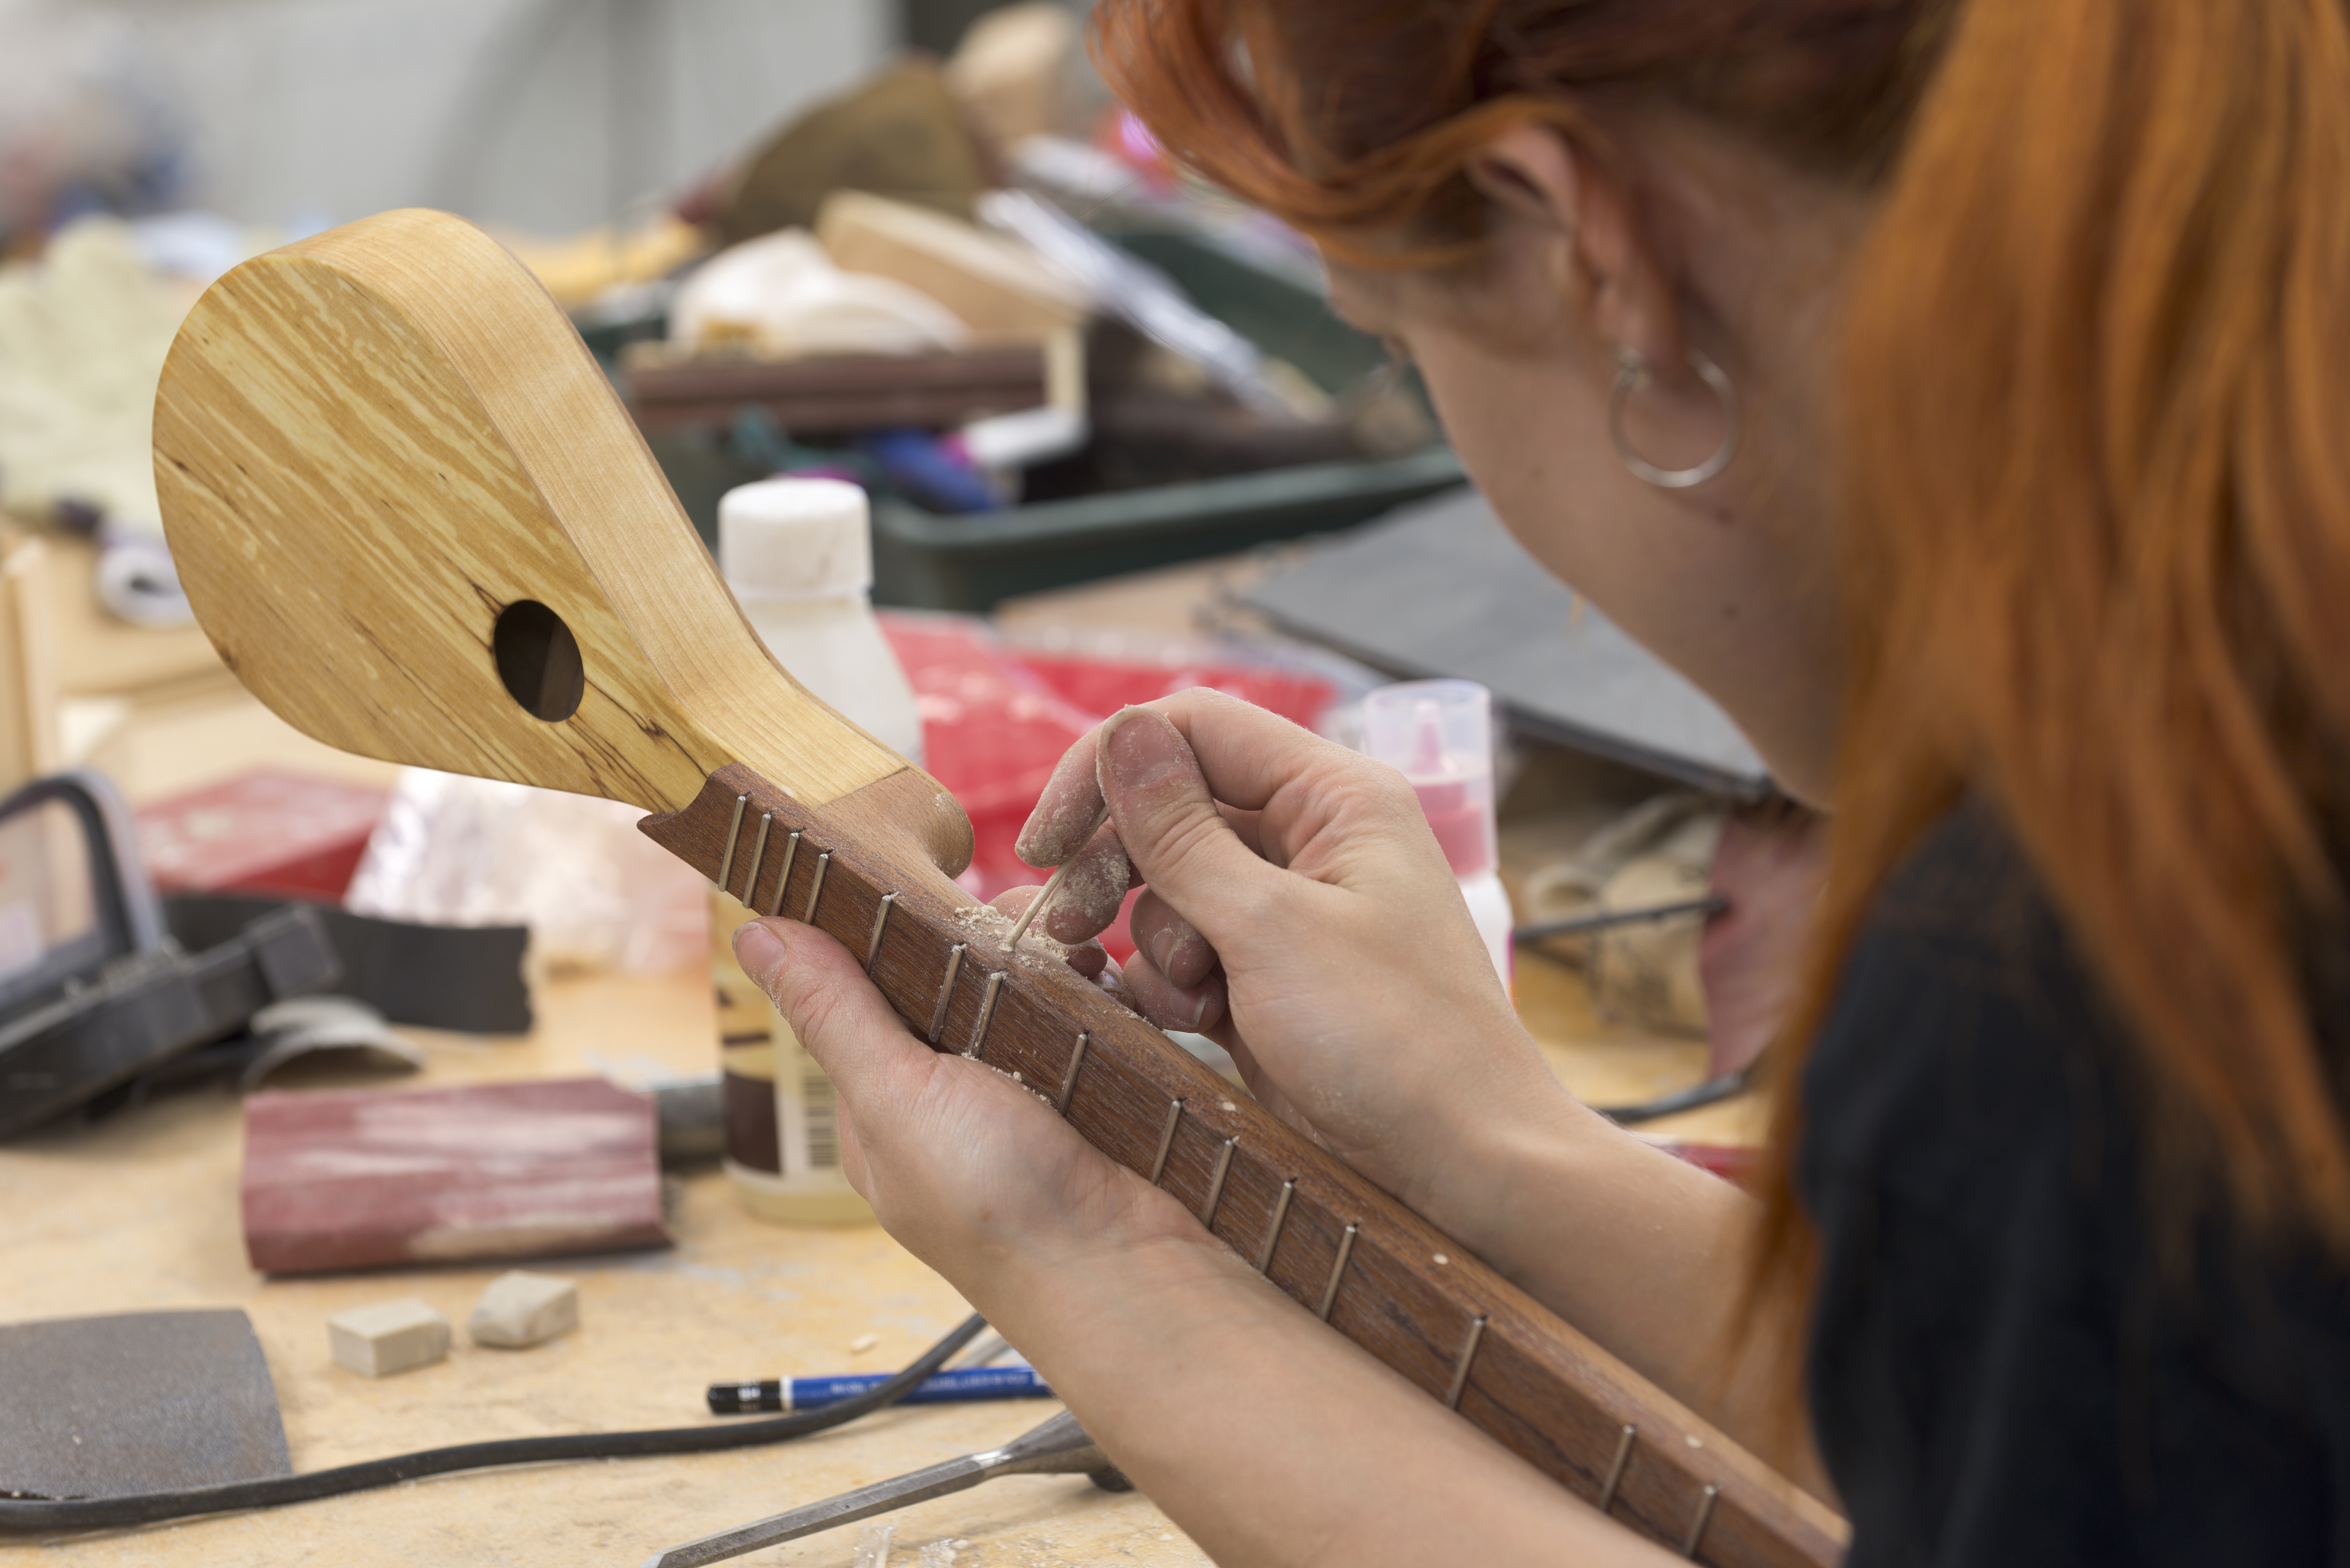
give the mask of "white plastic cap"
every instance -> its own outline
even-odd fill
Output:
[[[1467,680],[1430,680],[1392,685],[1373,691],[1364,701],[1365,750],[1369,756],[1400,769],[1419,794],[1424,812],[1458,878],[1465,880],[1494,870],[1497,857],[1492,774],[1490,694],[1484,686]]]
[[[855,484],[830,479],[775,478],[737,487],[722,496],[718,513],[718,556],[722,575],[742,603],[835,597],[870,590],[874,574],[866,492]]]

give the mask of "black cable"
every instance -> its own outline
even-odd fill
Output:
[[[1636,1105],[1590,1107],[1600,1115],[1622,1126],[1631,1126],[1719,1103],[1744,1092],[1752,1082],[1753,1065],[1713,1077],[1693,1086]]]
[[[463,1444],[361,1462],[305,1474],[168,1491],[92,1499],[0,1499],[0,1531],[73,1530],[132,1525],[202,1514],[275,1506],[352,1492],[444,1473],[502,1465],[723,1450],[783,1441],[837,1427],[889,1406],[934,1373],[985,1325],[975,1314],[893,1378],[856,1397],[814,1410],[746,1423],[731,1422],[702,1427],[516,1438]]]

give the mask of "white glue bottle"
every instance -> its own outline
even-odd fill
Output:
[[[723,495],[719,507],[719,565],[751,625],[789,674],[826,703],[916,763],[921,760],[921,727],[916,699],[871,610],[872,560],[867,498],[856,485],[827,480],[775,479],[740,487]],[[733,930],[754,916],[731,895],[712,888],[712,975],[728,1125],[726,1168],[745,1208],[761,1218],[789,1225],[869,1222],[871,1210],[848,1185],[842,1169],[834,1087],[764,993],[743,972],[731,953]]]
[[[1506,991],[1514,995],[1513,910],[1499,877],[1492,764],[1490,692],[1483,686],[1468,680],[1428,680],[1387,686],[1372,691],[1364,701],[1365,753],[1400,770],[1417,792],[1425,815],[1458,880],[1469,910]]]

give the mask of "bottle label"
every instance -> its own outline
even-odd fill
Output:
[[[776,1054],[775,1101],[781,1173],[785,1178],[822,1175],[839,1177],[841,1167],[837,1093],[827,1074],[801,1047],[788,1024],[778,1016],[773,1022]]]

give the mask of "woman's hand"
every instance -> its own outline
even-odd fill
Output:
[[[1121,977],[1127,999],[1161,1027],[1205,1032],[1232,1053],[1252,1091],[1275,1113],[1436,1220],[1473,1241],[1486,1179],[1477,1157],[1501,1122],[1516,1117],[1570,1119],[1581,1114],[1559,1087],[1520,1025],[1413,793],[1399,774],[1248,704],[1199,689],[1116,715],[1064,757],[1017,846],[1029,864],[1070,866],[1041,929],[1058,941],[1083,942],[1112,920],[1131,881],[1148,884],[1131,921],[1138,950]]]
[[[1007,1266],[1021,1253],[1027,1267],[1046,1269],[1160,1242],[1216,1246],[1174,1199],[1093,1148],[1035,1095],[982,1062],[934,1051],[909,1031],[845,948],[821,929],[771,918],[742,925],[733,940],[738,962],[769,994],[838,1090],[845,1173],[892,1235],[955,1283],[991,1321],[1007,1324],[997,1292]]]

